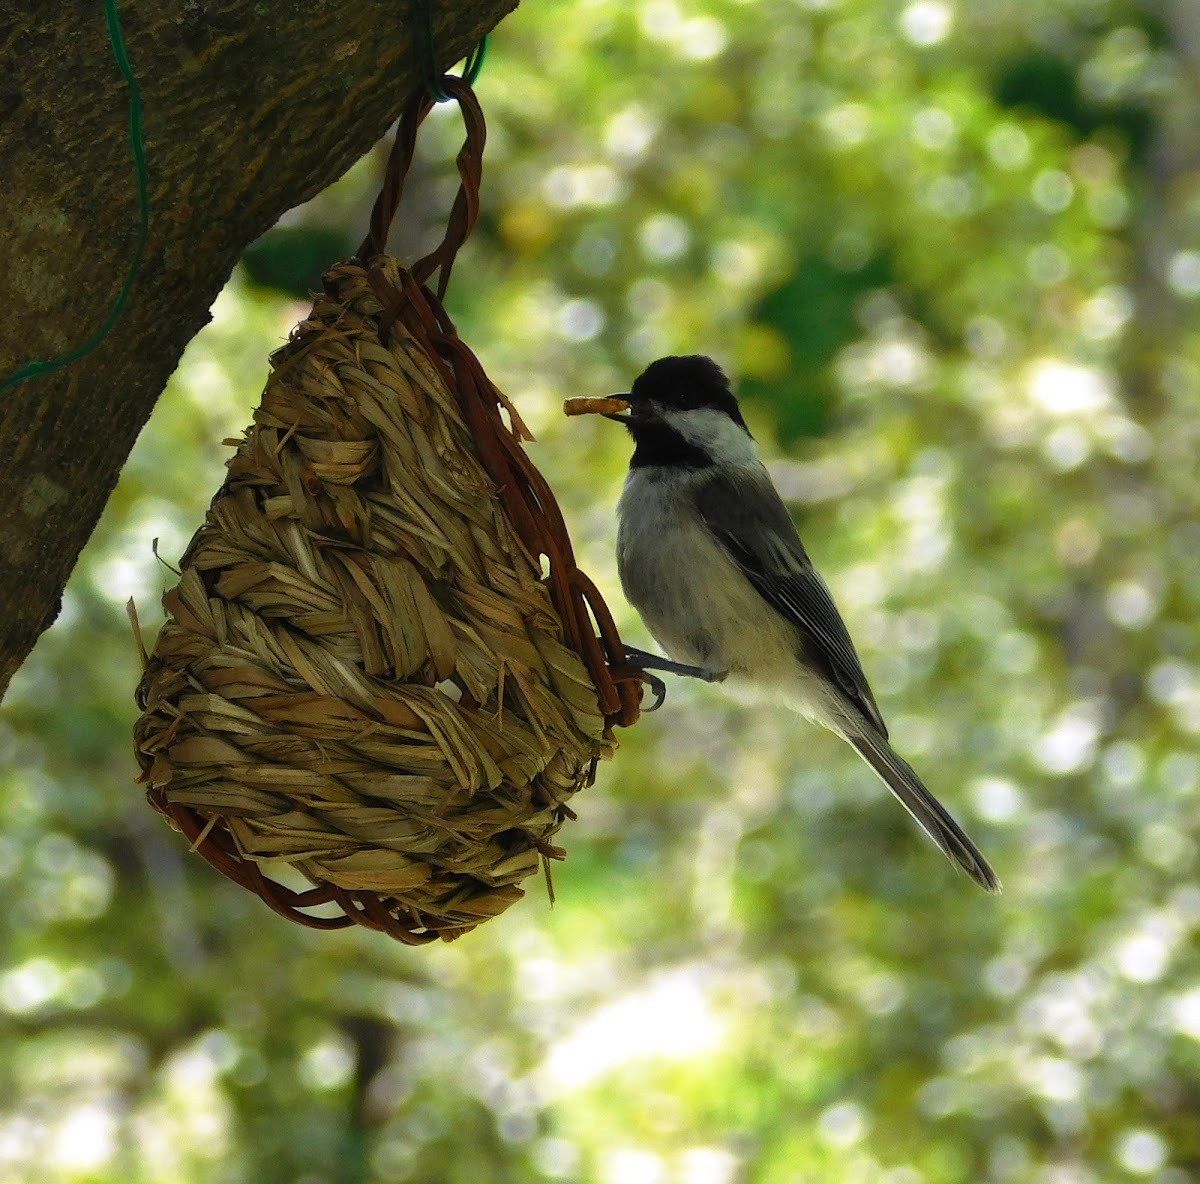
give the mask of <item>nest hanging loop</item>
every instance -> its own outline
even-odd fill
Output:
[[[407,272],[383,252],[421,122],[433,101],[420,95],[406,108],[360,257],[332,267],[310,314],[275,355],[262,399],[204,522],[183,556],[180,582],[163,597],[168,616],[138,688],[137,752],[149,799],[211,864],[291,919],[322,929],[361,923],[412,943],[457,937],[521,897],[520,881],[563,852],[550,841],[572,812],[568,803],[615,747],[613,727],[636,722],[641,689],[600,595],[577,566],[555,497],[520,446],[529,433],[458,334],[440,303],[458,250],[477,219],[485,123],[469,84],[447,75],[441,82],[462,109],[467,138],[457,161],[461,182],[442,242]],[[314,887],[288,888],[267,875],[282,862],[299,871]]]

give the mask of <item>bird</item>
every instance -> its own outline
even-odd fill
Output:
[[[606,407],[599,413],[625,425],[635,445],[617,508],[617,570],[626,597],[666,656],[628,649],[629,662],[639,668],[746,686],[780,700],[849,743],[952,862],[989,893],[1001,890],[996,873],[968,835],[889,742],[887,728],[848,631],[827,586],[812,563],[788,511],[763,464],[724,370],[707,355],[665,356],[647,366],[627,392],[607,400],[581,401]]]

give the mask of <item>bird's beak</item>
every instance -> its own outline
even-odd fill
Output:
[[[604,417],[627,426],[631,423],[632,417],[630,398],[629,393],[624,393],[610,396],[608,401],[615,405],[612,410],[601,412]]]
[[[617,422],[627,424],[631,421],[628,413],[630,405],[628,394],[621,394],[603,398],[574,398],[564,401],[564,413],[569,416],[592,414],[598,414]]]

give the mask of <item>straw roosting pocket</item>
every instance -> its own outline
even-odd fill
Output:
[[[411,943],[458,936],[520,898],[519,882],[564,853],[550,841],[571,813],[569,802],[614,748],[613,726],[636,721],[640,691],[603,602],[577,566],[553,496],[520,447],[521,419],[488,379],[424,281],[440,267],[440,291],[477,211],[483,121],[468,86],[447,77],[467,123],[468,141],[458,161],[463,183],[444,243],[407,273],[381,251],[427,101],[409,107],[362,257],[332,268],[310,314],[275,357],[263,397],[204,523],[182,559],[180,583],[163,597],[168,616],[140,682],[136,746],[150,800],[211,863],[292,919],[325,929],[360,922]],[[282,860],[315,885],[307,891],[284,887],[266,873]],[[333,917],[308,911],[330,903],[341,910]]]

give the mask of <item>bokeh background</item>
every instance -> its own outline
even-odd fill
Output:
[[[187,545],[261,388],[268,356],[305,309],[304,292],[362,237],[381,152],[250,250],[159,403],[49,631],[7,696],[0,727],[0,1181],[267,1184],[594,1182],[598,1184],[1179,1184],[1200,1179],[1200,649],[1200,482],[1200,9],[1189,0],[911,0],[529,0],[498,29],[478,89],[489,124],[483,221],[455,272],[448,302],[464,336],[540,437],[530,451],[559,494],[583,558],[634,643],[649,641],[620,598],[612,555],[614,506],[630,446],[613,424],[562,419],[561,398],[619,390],[663,352],[710,352],[736,373],[750,422],[851,627],[897,743],[975,835],[1005,880],[1005,895],[988,899],[951,868],[847,749],[781,709],[749,708],[706,686],[674,685],[666,708],[630,731],[567,827],[553,909],[535,880],[524,902],[455,944],[409,951],[367,932],[318,935],[289,925],[206,867],[144,804],[129,743],[138,660],[124,604],[133,595],[152,638],[168,567]],[[427,123],[398,251],[426,246],[453,193],[458,114],[439,108]]]

